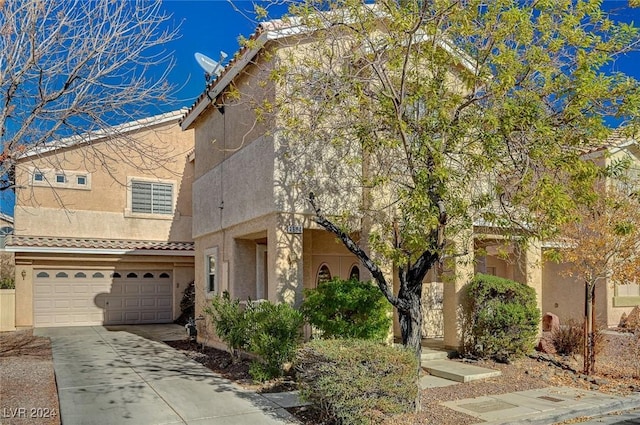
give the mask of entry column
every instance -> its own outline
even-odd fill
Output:
[[[474,252],[473,237],[471,232],[467,232],[454,242],[456,256],[445,263],[445,268],[447,271],[443,277],[444,284],[443,309],[444,335],[444,342],[445,348],[457,350],[462,346],[462,314],[465,286],[472,280],[474,273]]]

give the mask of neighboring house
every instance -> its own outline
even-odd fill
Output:
[[[235,298],[267,299],[298,304],[302,299],[304,288],[313,288],[320,282],[332,277],[369,279],[369,274],[359,262],[334,236],[317,225],[303,198],[305,194],[295,192],[296,170],[281,149],[277,132],[268,126],[269,120],[257,120],[251,105],[273,96],[277,88],[268,82],[269,64],[260,53],[262,49],[277,46],[279,41],[297,32],[282,22],[272,21],[261,25],[251,39],[250,47],[241,48],[217,79],[210,84],[183,117],[181,125],[184,130],[193,130],[195,134],[195,169],[193,189],[193,234],[195,245],[196,306],[199,312],[214,295],[226,290]],[[444,338],[445,347],[459,347],[461,290],[475,271],[492,274],[526,283],[536,289],[540,311],[557,313],[562,319],[582,319],[584,292],[582,284],[560,276],[562,266],[544,261],[544,250],[552,245],[533,243],[524,248],[515,247],[489,227],[477,222],[469,263],[457,265],[444,279],[433,270],[426,276],[423,294],[425,309],[424,336]],[[610,285],[601,285],[598,310],[602,323],[617,325],[622,313],[640,302],[638,285],[610,289]],[[295,161],[304,162],[304,158],[295,155]],[[210,328],[200,330],[209,333]]]
[[[576,318],[580,319],[584,314],[584,283],[569,277],[563,271],[567,265],[546,261],[543,267],[543,278],[542,297],[543,313],[548,311],[558,315],[561,319]],[[614,326],[619,325],[622,314],[629,314],[633,307],[640,305],[640,281],[632,282],[616,282],[609,280],[597,282],[596,289],[596,318],[601,326]],[[605,167],[619,161],[625,161],[629,166],[626,172],[627,181],[624,185],[633,185],[626,188],[628,192],[640,190],[640,146],[637,140],[626,138],[614,133],[605,147],[593,150],[583,155],[584,161],[592,161],[601,167]]]
[[[193,279],[193,254],[191,200],[193,131],[182,132],[177,121],[185,111],[175,111],[126,124],[109,131],[69,138],[25,153],[17,160],[15,168],[16,185],[15,230],[7,242],[7,250],[15,252],[16,270],[16,327],[33,327],[81,325],[160,323],[171,322],[180,315],[180,300],[184,290]]]
[[[13,217],[3,213],[0,213],[0,281],[8,282],[14,279],[14,271],[15,262],[13,253],[4,251],[7,236],[13,234],[14,222]]]

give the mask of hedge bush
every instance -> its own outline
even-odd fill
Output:
[[[249,322],[245,310],[241,307],[238,299],[231,300],[230,295],[228,291],[224,291],[222,296],[216,295],[211,301],[211,305],[205,308],[204,312],[211,317],[217,335],[227,346],[234,362],[239,359],[239,350],[248,348],[249,342]]]
[[[358,340],[330,339],[332,340],[314,340],[306,344],[298,351],[295,364],[303,398],[312,402],[321,409],[327,419],[333,420],[344,425],[357,425],[380,424],[392,414],[412,413],[418,390],[416,381],[417,361],[413,353],[404,349],[385,345],[374,341]]]
[[[525,354],[533,349],[537,337],[540,318],[540,313],[537,307],[535,290],[531,287],[511,280],[489,275],[477,274],[467,288],[467,309],[469,330],[465,350],[479,357],[491,357],[500,360],[504,360]]]
[[[335,278],[329,281],[319,284],[317,288],[305,290],[301,311],[310,324],[320,331],[321,336],[325,338],[353,338],[383,341],[387,337],[391,325],[390,306],[381,291],[370,282],[361,282],[357,280],[344,280]]]
[[[258,303],[249,303],[247,310],[247,321],[249,325],[249,350],[258,355],[259,359],[252,362],[250,369],[250,374],[254,380],[262,381],[283,375],[283,364],[294,361],[296,351],[302,338],[302,326],[304,322],[302,314],[289,305],[284,303],[276,304],[266,301]]]
[[[287,304],[274,304],[268,301],[253,302],[249,299],[245,307],[241,306],[238,299],[231,299],[229,294],[226,290],[221,297],[217,295],[212,299],[211,305],[204,310],[210,316],[215,327],[216,334],[227,345],[233,361],[238,361],[241,350],[248,350],[257,355],[258,359],[254,360],[250,367],[250,373],[254,380],[263,381],[282,375],[284,363],[293,361],[297,349],[302,338],[301,330],[304,320],[301,313]]]

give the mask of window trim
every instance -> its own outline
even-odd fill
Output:
[[[221,264],[219,260],[218,246],[209,248],[204,251],[203,260],[204,260],[203,269],[204,274],[203,283],[204,283],[203,287],[206,299],[209,299],[220,293],[221,275]],[[213,291],[209,290],[210,286],[210,259],[214,257],[215,264],[215,268],[213,276],[214,280],[214,286]]]
[[[125,217],[134,218],[145,218],[163,220],[173,220],[177,212],[176,206],[178,187],[176,180],[162,179],[156,179],[132,176],[127,177],[126,206],[124,212]],[[166,214],[160,213],[133,212],[133,183],[139,183],[162,184],[171,185],[172,188],[171,213]]]

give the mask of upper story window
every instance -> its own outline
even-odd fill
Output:
[[[48,169],[41,169],[33,167],[30,171],[32,178],[32,186],[50,187],[54,187],[57,189],[70,189],[91,190],[91,174],[85,171],[75,171]]]
[[[173,184],[169,183],[158,183],[138,181],[133,180],[131,186],[131,211],[134,213],[159,214],[173,214]]]

